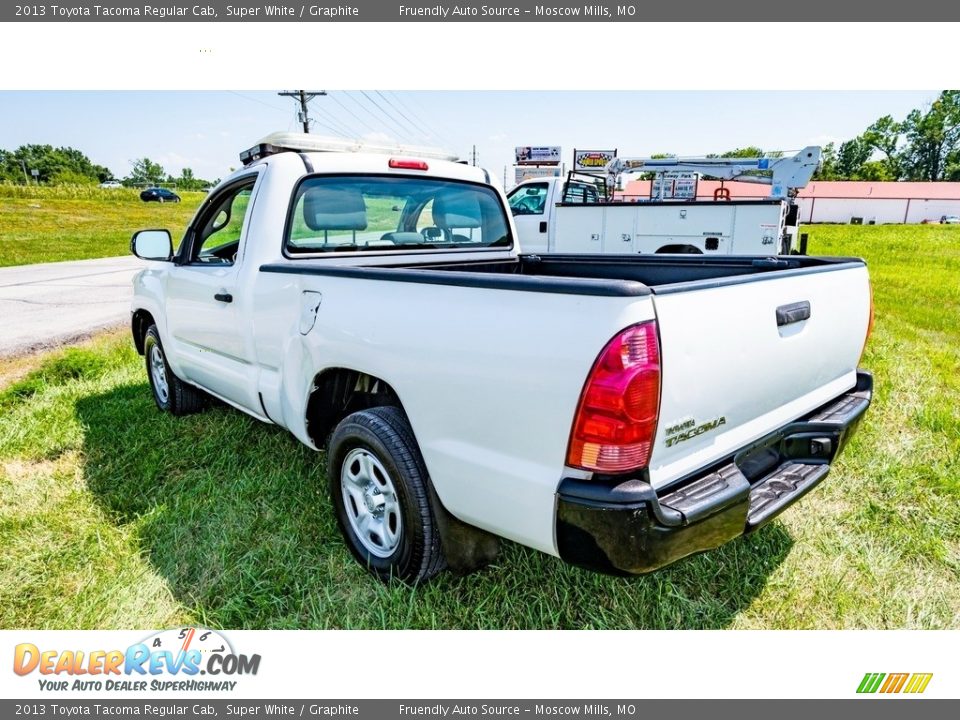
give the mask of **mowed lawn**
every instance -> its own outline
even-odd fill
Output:
[[[876,372],[877,398],[860,432],[822,486],[757,534],[641,578],[609,578],[566,566],[559,560],[506,542],[497,564],[469,577],[442,576],[424,587],[379,584],[353,561],[340,539],[327,497],[323,456],[308,451],[285,432],[220,407],[182,420],[160,414],[154,407],[142,365],[124,332],[107,335],[78,348],[0,367],[0,527],[0,626],[8,628],[155,628],[190,622],[225,628],[960,628],[960,227],[809,227],[813,253],[862,255],[871,263],[877,322],[863,365]]]
[[[168,228],[177,242],[189,220],[207,194],[200,192],[177,192],[183,198],[181,203],[145,203],[139,199],[139,189],[102,189],[95,187],[29,187],[0,185],[0,267],[15,265],[129,255],[130,239],[134,231],[145,228]]]

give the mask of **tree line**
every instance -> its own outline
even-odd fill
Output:
[[[945,90],[926,108],[913,110],[899,121],[888,115],[879,118],[859,135],[841,144],[830,143],[823,147],[821,164],[812,178],[816,180],[919,181],[960,181],[960,90]],[[721,153],[710,153],[707,157],[733,158],[740,157],[779,157],[781,152],[765,152],[758,146],[749,146]],[[654,158],[671,157],[670,153],[657,153]],[[641,179],[651,179],[654,173],[640,175]]]
[[[885,115],[874,122],[861,134],[837,146],[833,142],[824,147],[821,165],[813,179],[828,180],[931,181],[960,180],[960,90],[944,90],[926,109],[914,109],[898,122],[890,115]]]
[[[197,178],[191,168],[184,168],[177,177],[169,173],[159,164],[145,157],[133,160],[131,172],[122,179],[116,177],[109,168],[94,163],[81,151],[71,147],[57,147],[41,144],[28,144],[11,151],[0,149],[0,182],[19,184],[37,183],[47,185],[86,185],[118,180],[125,186],[134,187],[149,185],[173,185],[184,190],[203,190],[219,182]]]

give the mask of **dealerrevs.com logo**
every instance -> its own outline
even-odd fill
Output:
[[[202,628],[186,627],[161,632],[123,649],[106,650],[46,649],[30,643],[21,643],[15,646],[13,669],[18,676],[37,674],[40,691],[116,691],[120,692],[163,691],[233,691],[238,683],[235,677],[257,675],[262,656],[236,653],[228,640],[218,632]]]

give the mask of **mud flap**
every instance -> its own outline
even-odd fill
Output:
[[[484,567],[494,561],[499,551],[499,538],[488,532],[459,520],[446,509],[431,483],[430,490],[430,501],[440,534],[443,552],[449,569],[458,574],[467,574]]]

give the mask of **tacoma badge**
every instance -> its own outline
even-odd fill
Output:
[[[720,416],[698,425],[695,419],[689,418],[682,420],[666,428],[666,443],[667,447],[671,447],[676,444],[689,440],[726,424],[726,420],[725,416]]]

